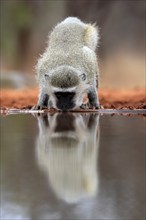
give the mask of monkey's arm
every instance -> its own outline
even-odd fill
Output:
[[[41,91],[39,95],[39,97],[37,105],[32,108],[35,110],[40,110],[44,108],[51,108],[52,106],[52,104],[50,100],[49,99],[49,95],[43,91]]]
[[[90,86],[87,92],[88,98],[88,103],[86,104],[82,104],[80,107],[80,108],[85,109],[89,109],[89,108],[91,109],[96,108],[94,109],[99,109],[100,107],[98,95],[98,93],[95,87],[94,86]]]
[[[96,107],[94,108],[99,109],[100,106],[99,103],[98,93],[95,87],[94,86],[90,86],[88,92],[89,106],[91,108]]]

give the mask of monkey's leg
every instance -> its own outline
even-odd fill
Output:
[[[98,93],[95,87],[91,86],[88,91],[89,106],[89,108],[94,108],[99,109],[100,107],[98,95]]]

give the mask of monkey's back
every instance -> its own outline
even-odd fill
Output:
[[[53,48],[55,49],[56,48],[64,50],[66,50],[70,47],[74,45],[79,46],[83,45],[83,40],[85,27],[86,25],[77,18],[67,18],[62,22],[57,25],[53,30],[49,38],[49,45],[50,49]]]
[[[39,74],[43,74],[50,69],[51,70],[63,65],[69,65],[82,71],[87,73],[87,77],[92,84],[96,77],[95,74],[97,71],[96,55],[94,51],[96,47],[97,43],[97,34],[96,29],[92,25],[86,24],[81,21],[77,18],[75,18],[69,17],[55,27],[49,37],[48,47],[38,63]]]

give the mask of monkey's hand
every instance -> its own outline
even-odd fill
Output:
[[[100,105],[99,104],[91,105],[91,103],[89,108],[94,109],[100,109]]]
[[[37,110],[48,109],[48,107],[43,105],[37,105],[39,104],[35,105],[30,109],[33,110]]]
[[[92,104],[88,102],[89,103],[83,104],[79,107],[82,109],[87,109],[85,110],[90,109],[100,109],[100,105],[97,104],[93,105]]]

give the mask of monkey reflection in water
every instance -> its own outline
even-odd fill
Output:
[[[75,113],[77,114],[69,113],[57,113],[52,115],[42,115],[38,116],[39,134],[36,144],[36,151],[37,159],[40,169],[44,171],[54,192],[57,196],[59,198],[69,203],[75,203],[81,200],[81,199],[90,197],[96,195],[98,187],[97,164],[97,158],[99,143],[99,115],[95,113],[91,114],[82,113],[84,114]]]

